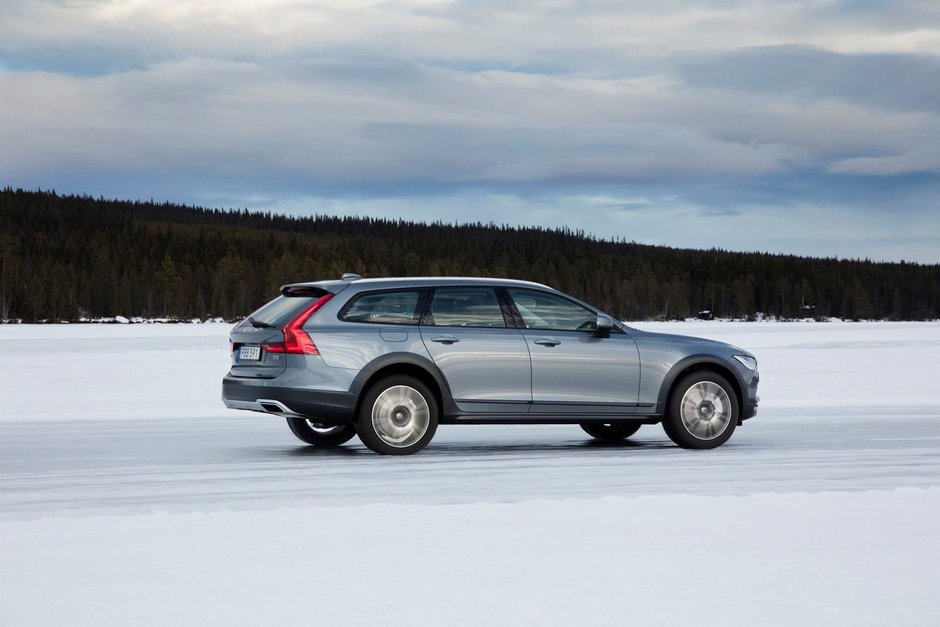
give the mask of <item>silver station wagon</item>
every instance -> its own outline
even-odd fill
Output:
[[[599,440],[621,440],[634,434],[642,425],[661,423],[668,437],[682,448],[711,449],[728,441],[736,427],[757,413],[759,374],[753,354],[722,342],[636,330],[571,296],[537,283],[503,279],[442,277],[367,279],[349,273],[341,279],[285,285],[280,295],[237,325],[230,334],[232,367],[223,380],[222,398],[227,407],[283,416],[298,439],[315,446],[338,446],[357,435],[368,448],[382,454],[413,454],[428,445],[439,424],[574,424]]]

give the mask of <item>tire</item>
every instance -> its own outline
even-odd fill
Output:
[[[636,433],[642,425],[638,424],[624,423],[599,423],[591,422],[589,423],[581,423],[580,426],[587,434],[598,440],[610,442],[620,441],[630,437]]]
[[[387,455],[409,455],[422,450],[434,436],[439,420],[439,410],[437,402],[429,387],[415,377],[404,375],[392,375],[381,380],[371,386],[361,401],[356,427],[361,441],[374,452]]]
[[[344,444],[356,435],[355,425],[349,424],[334,426],[322,426],[309,420],[301,418],[286,418],[288,425],[292,433],[299,439],[308,444],[321,447],[334,447]]]
[[[722,376],[710,371],[697,371],[684,377],[674,386],[663,422],[664,431],[673,442],[681,447],[691,449],[710,449],[718,447],[728,440],[734,432],[740,416],[740,405],[732,385]]]

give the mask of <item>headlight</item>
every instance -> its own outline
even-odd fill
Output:
[[[734,355],[734,358],[747,368],[750,370],[757,370],[757,361],[754,357],[743,355]]]

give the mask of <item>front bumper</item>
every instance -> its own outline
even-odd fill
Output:
[[[351,393],[281,387],[270,385],[264,380],[248,379],[226,376],[222,384],[222,399],[227,408],[261,412],[284,417],[307,418],[325,424],[344,424],[352,421],[355,417],[356,399]]]
[[[756,396],[749,400],[747,406],[745,410],[742,414],[741,420],[746,420],[753,417],[757,415],[760,398]]]

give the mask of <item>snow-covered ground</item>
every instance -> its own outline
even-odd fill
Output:
[[[450,625],[523,624],[924,625],[940,614],[936,585],[940,578],[940,408],[933,394],[940,369],[940,323],[638,323],[640,328],[713,337],[748,348],[761,359],[761,412],[716,451],[692,452],[673,448],[658,427],[645,427],[625,446],[597,446],[575,427],[445,426],[424,453],[404,459],[374,456],[356,442],[333,452],[303,448],[278,418],[224,409],[218,399],[221,375],[227,370],[227,325],[88,325],[0,326],[0,625]]]

